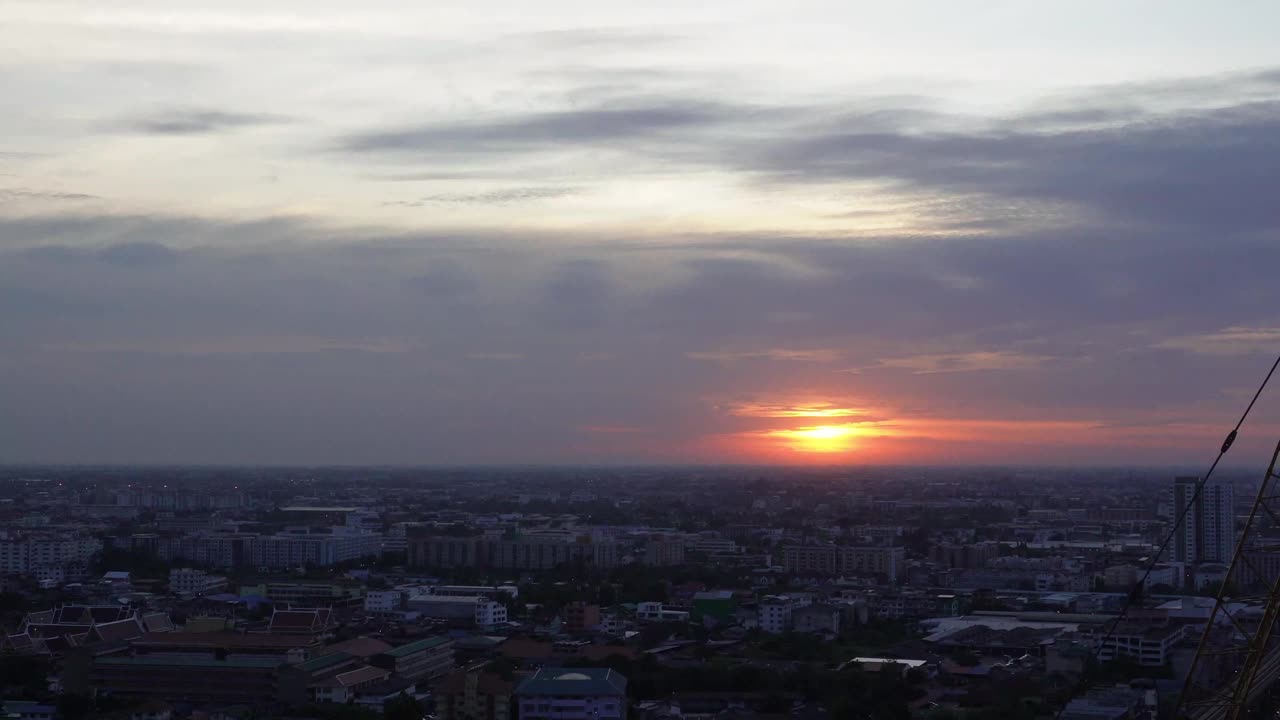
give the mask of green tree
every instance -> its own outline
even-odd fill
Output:
[[[383,717],[387,720],[422,720],[425,711],[419,701],[402,692],[399,696],[385,703]]]

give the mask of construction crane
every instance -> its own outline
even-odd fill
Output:
[[[1280,527],[1280,479],[1277,471],[1280,449],[1278,444],[1266,471],[1210,614],[1177,704],[1174,718],[1190,720],[1242,720],[1280,677],[1280,635],[1274,632],[1280,613],[1280,535],[1263,536],[1264,531]],[[1240,591],[1252,587],[1251,594]]]

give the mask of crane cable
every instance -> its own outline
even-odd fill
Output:
[[[1280,365],[1280,354],[1275,361],[1257,389],[1248,405],[1235,425],[1225,438],[1217,455],[1203,477],[1197,482],[1194,492],[1180,512],[1174,523],[1148,564],[1142,576],[1131,589],[1120,612],[1112,621],[1093,655],[1095,659],[1104,651],[1108,642],[1113,639],[1120,623],[1127,617],[1130,610],[1140,599],[1147,580],[1184,522],[1190,510],[1198,500],[1204,488],[1225,455],[1231,448],[1235,441],[1241,428],[1264,390]],[[1072,693],[1072,699],[1085,688],[1086,677],[1082,674],[1080,681]],[[1060,720],[1066,709],[1066,702],[1055,715],[1055,720]]]

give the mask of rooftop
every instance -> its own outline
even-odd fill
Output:
[[[344,653],[356,657],[365,658],[375,655],[389,652],[393,647],[389,644],[378,639],[365,637],[357,637],[321,648],[316,652],[321,655],[327,655],[335,653]]]
[[[314,673],[338,665],[352,661],[354,656],[344,652],[336,652],[319,656],[297,664],[295,667],[307,672]]]
[[[390,671],[380,668],[365,665],[340,674],[321,682],[322,685],[348,687],[381,680],[389,677]]]
[[[275,668],[281,664],[278,659],[269,657],[260,658],[254,657],[241,657],[233,659],[220,660],[209,658],[176,657],[169,655],[143,655],[139,656],[105,656],[94,659],[96,664],[141,666],[162,666],[201,667],[217,668],[222,667],[249,668]]]
[[[408,655],[444,645],[447,643],[453,643],[452,639],[444,636],[433,636],[391,649],[385,652],[386,655],[397,658],[404,657]]]
[[[133,642],[134,646],[149,647],[237,648],[289,649],[309,647],[315,642],[308,636],[254,633],[216,632],[208,633],[163,632],[145,634]]]
[[[625,676],[608,669],[586,668],[541,668],[531,677],[520,684],[516,693],[523,696],[534,695],[621,696],[625,696],[627,683]]]

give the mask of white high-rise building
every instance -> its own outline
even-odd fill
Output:
[[[1191,565],[1202,563],[1228,563],[1232,556],[1236,541],[1234,517],[1234,497],[1232,483],[1224,480],[1211,480],[1205,484],[1199,496],[1192,502],[1199,477],[1177,477],[1173,484],[1173,522],[1182,521],[1174,540],[1171,555],[1173,560]]]

